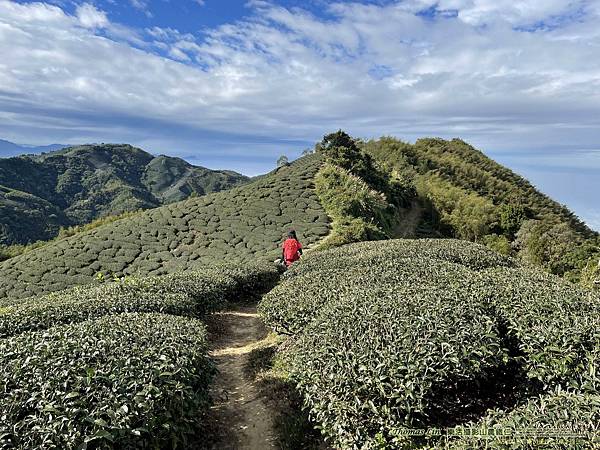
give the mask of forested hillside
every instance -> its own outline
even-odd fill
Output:
[[[57,235],[60,228],[88,223],[95,219],[125,212],[151,208],[185,199],[193,195],[201,195],[222,190],[246,181],[248,177],[229,171],[216,171],[194,166],[178,158],[163,156],[156,157],[140,149],[127,145],[87,145],[69,148],[36,156],[32,155],[0,159],[0,245],[21,244],[50,239]]]
[[[423,213],[419,235],[424,236],[446,236],[480,242],[504,254],[517,256],[524,261],[540,266],[553,273],[589,284],[600,258],[600,240],[597,233],[591,230],[566,207],[558,203],[539,191],[525,179],[487,157],[483,153],[461,140],[420,139],[414,145],[389,137],[357,143],[380,164],[392,168],[400,178],[410,180],[415,186]]]

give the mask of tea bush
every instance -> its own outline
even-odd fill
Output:
[[[470,283],[474,275],[467,268],[480,269],[499,266],[512,267],[515,262],[482,246],[451,240],[398,240],[358,243],[313,254],[294,265],[284,276],[287,281],[277,286],[262,299],[259,310],[269,325],[284,333],[297,333],[314,317],[316,312],[331,300],[343,296],[356,296],[355,292],[363,286],[373,289],[374,277],[378,277],[378,282],[393,285],[398,283],[405,289],[423,290],[430,285],[441,287],[457,282],[459,275],[463,284]],[[440,266],[440,260],[455,264]],[[434,268],[447,271],[444,277]]]
[[[454,434],[465,436],[451,438],[447,448],[463,449],[468,448],[510,449],[535,448],[554,449],[558,450],[567,448],[588,449],[597,449],[600,445],[600,394],[580,394],[562,391],[532,399],[525,404],[509,412],[495,410],[490,412],[478,423],[457,427],[450,431]]]
[[[279,277],[277,269],[271,264],[254,263],[242,266],[228,265],[206,268],[192,272],[172,274],[158,277],[134,278],[119,283],[109,283],[93,286],[79,286],[71,289],[42,296],[5,302],[0,312],[0,338],[32,330],[41,330],[60,324],[79,322],[108,315],[129,312],[155,312],[194,317],[201,317],[222,307],[225,302],[243,300],[265,291],[274,285]]]
[[[307,256],[284,275],[282,283],[265,296],[259,308],[268,324],[294,336],[283,356],[311,414],[334,446],[345,448],[391,448],[424,444],[401,434],[404,427],[445,427],[476,420],[492,407],[507,413],[530,398],[567,388],[575,395],[598,396],[597,364],[600,354],[599,298],[591,293],[581,290],[554,276],[521,266],[513,260],[469,242],[437,240],[398,240],[360,243]],[[584,407],[581,419],[584,424],[589,418]],[[523,410],[522,414],[536,414],[532,408]]]
[[[459,401],[465,409],[474,400],[471,392],[461,392],[465,386],[474,386],[490,378],[509,358],[494,320],[482,306],[444,287],[420,289],[414,287],[404,288],[378,279],[378,286],[370,289],[356,289],[354,293],[329,302],[305,328],[293,346],[289,358],[291,377],[296,380],[314,417],[339,448],[364,445],[378,438],[391,446],[389,430],[399,426],[421,427],[437,423],[438,417],[452,401]],[[459,393],[459,400],[454,399],[453,393]]]
[[[0,298],[21,298],[61,290],[75,285],[88,284],[98,272],[120,276],[153,276],[192,270],[196,267],[224,262],[251,262],[257,260],[272,260],[278,256],[282,238],[289,228],[295,228],[304,245],[310,245],[329,233],[329,220],[315,193],[314,177],[321,164],[319,155],[310,155],[241,187],[149,210],[52,243],[0,263]]]
[[[190,436],[196,435],[208,406],[208,386],[215,370],[206,355],[205,326],[197,320],[160,314],[122,314],[76,324],[57,327],[45,331],[25,333],[15,337],[0,340],[0,447],[22,449],[42,448],[47,449],[106,449],[185,448]]]
[[[520,265],[516,260],[499,254],[482,245],[453,239],[398,239],[379,242],[361,242],[313,254],[308,258],[303,259],[300,264],[296,264],[286,273],[287,277],[304,274],[314,270],[322,270],[326,264],[328,268],[341,270],[345,268],[360,265],[377,264],[382,261],[400,258],[414,258],[426,257],[459,264],[471,269],[478,270],[495,267],[514,267]]]
[[[600,300],[592,293],[579,288],[564,280],[537,270],[527,269],[495,268],[483,272],[484,281],[477,294],[492,305],[499,320],[505,325],[510,336],[519,343],[519,349],[523,353],[529,377],[539,380],[548,388],[559,385],[567,389],[581,389],[593,392],[600,392],[600,376],[595,369],[600,359]]]

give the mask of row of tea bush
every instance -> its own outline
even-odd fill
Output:
[[[76,287],[69,290],[27,299],[5,301],[0,309],[0,448],[32,449],[165,448],[187,448],[191,445],[198,445],[203,433],[204,416],[209,405],[209,386],[215,370],[207,354],[206,328],[200,318],[229,302],[248,300],[271,288],[279,279],[279,271],[271,264],[254,263],[241,266],[231,264],[157,277],[133,278],[118,282]]]
[[[476,429],[486,422],[486,410],[495,410],[498,417],[531,413],[528,425],[533,427],[538,422],[534,413],[537,398],[562,389],[579,398],[597,398],[598,390],[596,368],[600,345],[600,299],[556,277],[526,268],[477,244],[452,240],[398,240],[355,244],[320,253],[304,259],[284,276],[284,281],[264,298],[259,307],[268,325],[291,335],[292,344],[283,356],[312,416],[335,446],[346,448],[402,447],[424,443],[402,433],[407,428],[420,428],[466,426]],[[582,408],[581,422],[589,423],[589,410],[598,415],[598,407]],[[516,406],[529,400],[533,402],[529,408],[514,412]],[[455,441],[457,449],[467,441]]]

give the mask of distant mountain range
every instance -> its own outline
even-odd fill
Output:
[[[35,155],[30,153],[37,153],[51,147],[27,147],[28,155],[0,159],[0,245],[20,244],[50,239],[57,235],[61,227],[84,224],[98,218],[134,210],[151,208],[185,199],[193,195],[201,195],[226,189],[246,181],[247,177],[232,171],[216,171],[192,165],[179,158],[164,156],[154,156],[138,148],[127,145],[102,145],[77,146]]]
[[[53,144],[41,146],[25,145],[16,144],[12,142],[0,139],[0,158],[15,156],[25,154],[37,154],[45,152],[49,152],[54,151],[67,147],[67,145],[61,144]]]

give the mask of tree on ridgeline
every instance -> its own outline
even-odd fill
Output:
[[[278,168],[283,167],[289,165],[289,159],[286,155],[282,155],[278,158],[277,162],[277,166]]]

